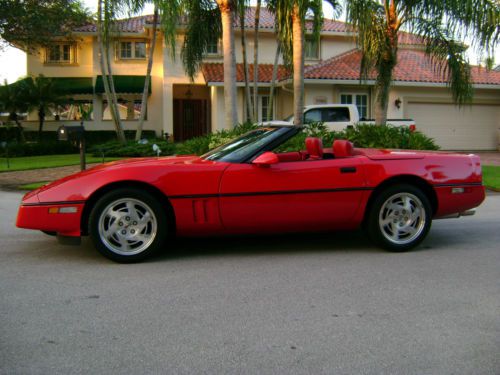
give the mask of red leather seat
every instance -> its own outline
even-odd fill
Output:
[[[280,153],[276,155],[278,156],[280,162],[293,162],[300,161],[302,160],[302,156],[300,152],[288,152],[284,153]]]
[[[337,158],[343,158],[353,156],[353,144],[350,142],[346,140],[335,140],[333,144],[333,149],[334,157]]]
[[[305,142],[306,148],[309,155],[309,160],[319,160],[323,158],[323,146],[322,141],[320,138],[314,137],[308,137]]]

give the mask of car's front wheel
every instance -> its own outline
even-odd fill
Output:
[[[163,247],[167,234],[167,220],[165,212],[160,202],[148,193],[137,189],[124,188],[112,191],[101,197],[96,203],[91,212],[89,222],[90,235],[98,251],[107,258],[123,263],[138,262],[153,254]]]
[[[406,251],[418,245],[426,236],[431,226],[432,216],[432,208],[426,195],[419,189],[411,185],[402,184],[392,186],[384,190],[374,200],[369,213],[368,222],[368,231],[371,238],[377,243],[383,247],[391,251]]]

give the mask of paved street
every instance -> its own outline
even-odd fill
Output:
[[[151,373],[186,374],[202,373],[213,374],[500,374],[500,194],[490,195],[474,217],[435,222],[428,237],[416,252],[394,254],[375,248],[359,233],[306,236],[197,240],[178,243],[174,254],[161,256],[143,264],[121,265],[110,262],[99,255],[85,239],[81,247],[64,247],[43,233],[14,229],[16,209],[21,197],[20,193],[0,191],[0,374],[147,374]]]

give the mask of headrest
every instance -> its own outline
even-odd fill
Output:
[[[323,146],[322,141],[320,138],[314,137],[308,137],[305,142],[307,151],[309,155],[309,159],[313,160],[317,160],[322,159],[323,155]]]
[[[348,157],[353,155],[353,144],[350,142],[346,140],[335,140],[333,144],[333,153],[335,158],[343,158]]]

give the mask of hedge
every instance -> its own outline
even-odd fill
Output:
[[[86,132],[88,151],[95,156],[120,157],[155,156],[156,152],[152,149],[152,144],[157,144],[161,150],[161,155],[186,154],[193,154],[200,155],[249,131],[256,128],[256,125],[246,123],[237,125],[233,130],[223,130],[203,136],[194,138],[181,143],[173,143],[152,137],[155,132],[149,131],[144,134],[150,141],[146,144],[142,144],[132,141],[122,144],[114,140],[116,136],[113,131],[92,131]],[[432,139],[417,131],[412,132],[408,127],[397,127],[390,125],[376,125],[359,124],[351,128],[341,131],[330,131],[323,123],[313,123],[305,126],[305,131],[295,137],[278,148],[280,152],[304,149],[305,137],[310,136],[321,137],[326,148],[330,146],[334,139],[346,139],[352,141],[356,147],[385,148],[427,150],[435,150],[439,149]],[[63,154],[78,152],[77,147],[69,142],[58,142],[53,140],[39,143],[29,142],[22,144],[14,142],[8,144],[9,156],[21,156]],[[44,132],[44,138],[52,137],[56,137],[55,132]],[[135,131],[127,131],[129,139],[135,135]],[[27,132],[29,140],[37,132]],[[5,149],[0,149],[0,155],[5,155]],[[110,141],[101,141],[106,138]]]

